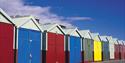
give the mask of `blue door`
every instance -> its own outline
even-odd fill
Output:
[[[106,53],[106,60],[109,60],[109,42],[106,42],[105,46],[107,47],[105,49]]]
[[[75,44],[75,37],[71,36],[70,37],[70,58],[69,56],[70,60],[70,63],[75,63],[75,46],[74,48]]]
[[[79,37],[70,36],[70,63],[80,63],[81,61],[81,41]]]
[[[41,63],[40,59],[41,61],[41,54],[39,53],[41,53],[40,49],[41,51],[41,33],[38,31],[31,30],[22,28],[19,28],[18,31],[18,63]]]
[[[37,31],[30,30],[29,33],[29,39],[31,43],[30,46],[30,55],[32,56],[30,60],[31,62],[32,63],[41,63],[40,59],[41,60],[42,60],[41,57],[41,33]]]
[[[76,59],[75,63],[81,63],[81,41],[79,37],[77,37],[76,40],[75,47],[76,45],[75,55]]]

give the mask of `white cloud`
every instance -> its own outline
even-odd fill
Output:
[[[6,12],[8,13],[6,14],[13,15],[31,15],[36,16],[41,19],[40,20],[40,21],[42,24],[47,23],[56,23],[68,26],[69,27],[73,27],[73,25],[67,22],[62,20],[61,18],[60,20],[60,16],[57,15],[50,12],[50,7],[46,7],[34,6],[24,5],[24,2],[21,0],[0,0],[0,8],[1,8]]]
[[[65,19],[72,20],[76,20],[85,21],[89,21],[94,20],[92,18],[88,17],[69,17]]]
[[[31,6],[27,5],[24,5],[24,2],[21,0],[0,0],[0,8],[1,8],[6,12],[8,13],[6,14],[13,15],[29,15],[38,16],[36,17],[40,18],[40,23],[44,24],[45,23],[57,23],[62,25],[66,25],[68,27],[75,27],[70,23],[69,22],[68,20],[82,20],[87,19],[83,17],[73,17],[65,18],[61,16],[59,16],[55,14],[50,12],[50,8],[52,7],[47,7],[33,6],[29,5]],[[89,20],[91,18],[87,18]],[[64,21],[65,20],[67,21]]]

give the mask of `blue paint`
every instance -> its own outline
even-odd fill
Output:
[[[102,44],[103,48],[103,59],[105,60],[109,60],[109,42],[103,42],[105,41],[102,42],[103,46]]]
[[[22,28],[19,28],[18,31],[18,63],[41,63],[41,33],[38,31],[31,30]]]
[[[81,39],[78,37],[70,36],[70,63],[80,63],[81,61]]]

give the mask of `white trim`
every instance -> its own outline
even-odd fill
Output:
[[[15,49],[15,41],[16,43],[15,38],[16,38],[15,35],[15,27],[13,27],[13,49]]]
[[[46,52],[48,49],[48,33],[46,31]]]
[[[67,51],[65,50],[66,44],[65,46],[66,42],[65,44],[66,40],[65,37],[67,36],[63,35],[64,39],[64,51]]]
[[[56,24],[53,25],[53,26],[46,30],[49,31],[50,31],[58,25]]]
[[[33,16],[31,16],[32,21],[35,23],[36,23],[36,24],[42,32],[43,32],[42,28],[41,28],[39,23],[37,22]]]
[[[6,19],[7,17],[9,21],[7,22],[11,21],[10,24],[12,22],[13,24],[13,21],[10,16],[8,16],[0,7],[0,11],[5,17],[6,15]]]
[[[18,40],[19,36],[18,38],[19,29],[17,27],[17,37],[16,38],[17,40],[16,43],[17,41],[16,46],[18,50]]]
[[[24,25],[28,23],[29,24],[30,22],[33,22],[34,26],[37,28],[32,30],[34,30],[42,31],[43,32],[42,28],[40,26],[37,22],[34,17],[31,16],[25,16],[25,17],[13,18],[13,22],[16,24],[17,27],[19,28],[19,27],[23,27]],[[22,20],[22,22],[20,24],[19,21],[21,21]],[[31,27],[30,29],[32,29]],[[18,23],[18,24],[17,24]],[[25,28],[25,27],[24,28]],[[29,28],[28,28],[29,29]]]
[[[68,36],[68,51],[70,51],[70,36]]]
[[[80,38],[81,40],[80,44],[81,42],[81,52],[82,50],[82,38]]]
[[[43,45],[42,46],[43,40],[42,42],[43,35],[41,31],[41,49],[42,51],[42,47]]]
[[[54,25],[50,24],[53,25],[51,27],[47,29],[47,32],[49,32],[55,28],[56,26],[64,36],[64,34],[65,34],[63,29],[57,24],[52,24]]]

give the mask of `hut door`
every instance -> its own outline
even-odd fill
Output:
[[[80,63],[81,59],[81,45],[80,38],[78,37],[71,36],[70,39],[70,63]]]
[[[75,49],[75,56],[76,60],[75,63],[81,63],[81,42],[79,37],[74,38],[76,39],[75,42],[76,40],[75,44],[76,48]]]
[[[46,63],[55,63],[56,61],[56,56],[55,58],[56,54],[55,51],[56,51],[55,47],[56,41],[55,43],[56,37],[55,39],[56,35],[53,33],[48,33],[48,35],[47,40],[48,38],[47,42],[48,40],[47,44],[48,42],[47,46],[47,50]]]
[[[37,31],[31,30],[29,32],[29,41],[30,51],[30,55],[29,53],[30,61],[29,59],[30,63],[41,63],[41,33]]]
[[[41,33],[37,31],[31,30],[20,28],[18,34],[18,63],[40,63],[40,57],[41,53],[40,55],[41,50],[40,52],[41,46],[40,47],[41,43]]]
[[[13,41],[14,35],[13,37],[14,33],[13,35],[14,31],[14,29],[13,25],[5,23],[1,23],[0,21],[0,52],[1,50],[0,55],[0,63],[14,63],[14,54],[13,45]]]
[[[21,28],[19,29],[18,30],[18,63],[30,63],[32,61],[30,60],[32,55],[30,53],[30,48],[29,43],[30,45],[29,36],[29,30]]]
[[[52,33],[48,33],[48,42],[47,55],[46,63],[65,63],[65,59],[64,46],[64,36],[59,34]]]
[[[65,58],[64,45],[64,36],[60,34],[56,34],[56,63],[65,63]]]

